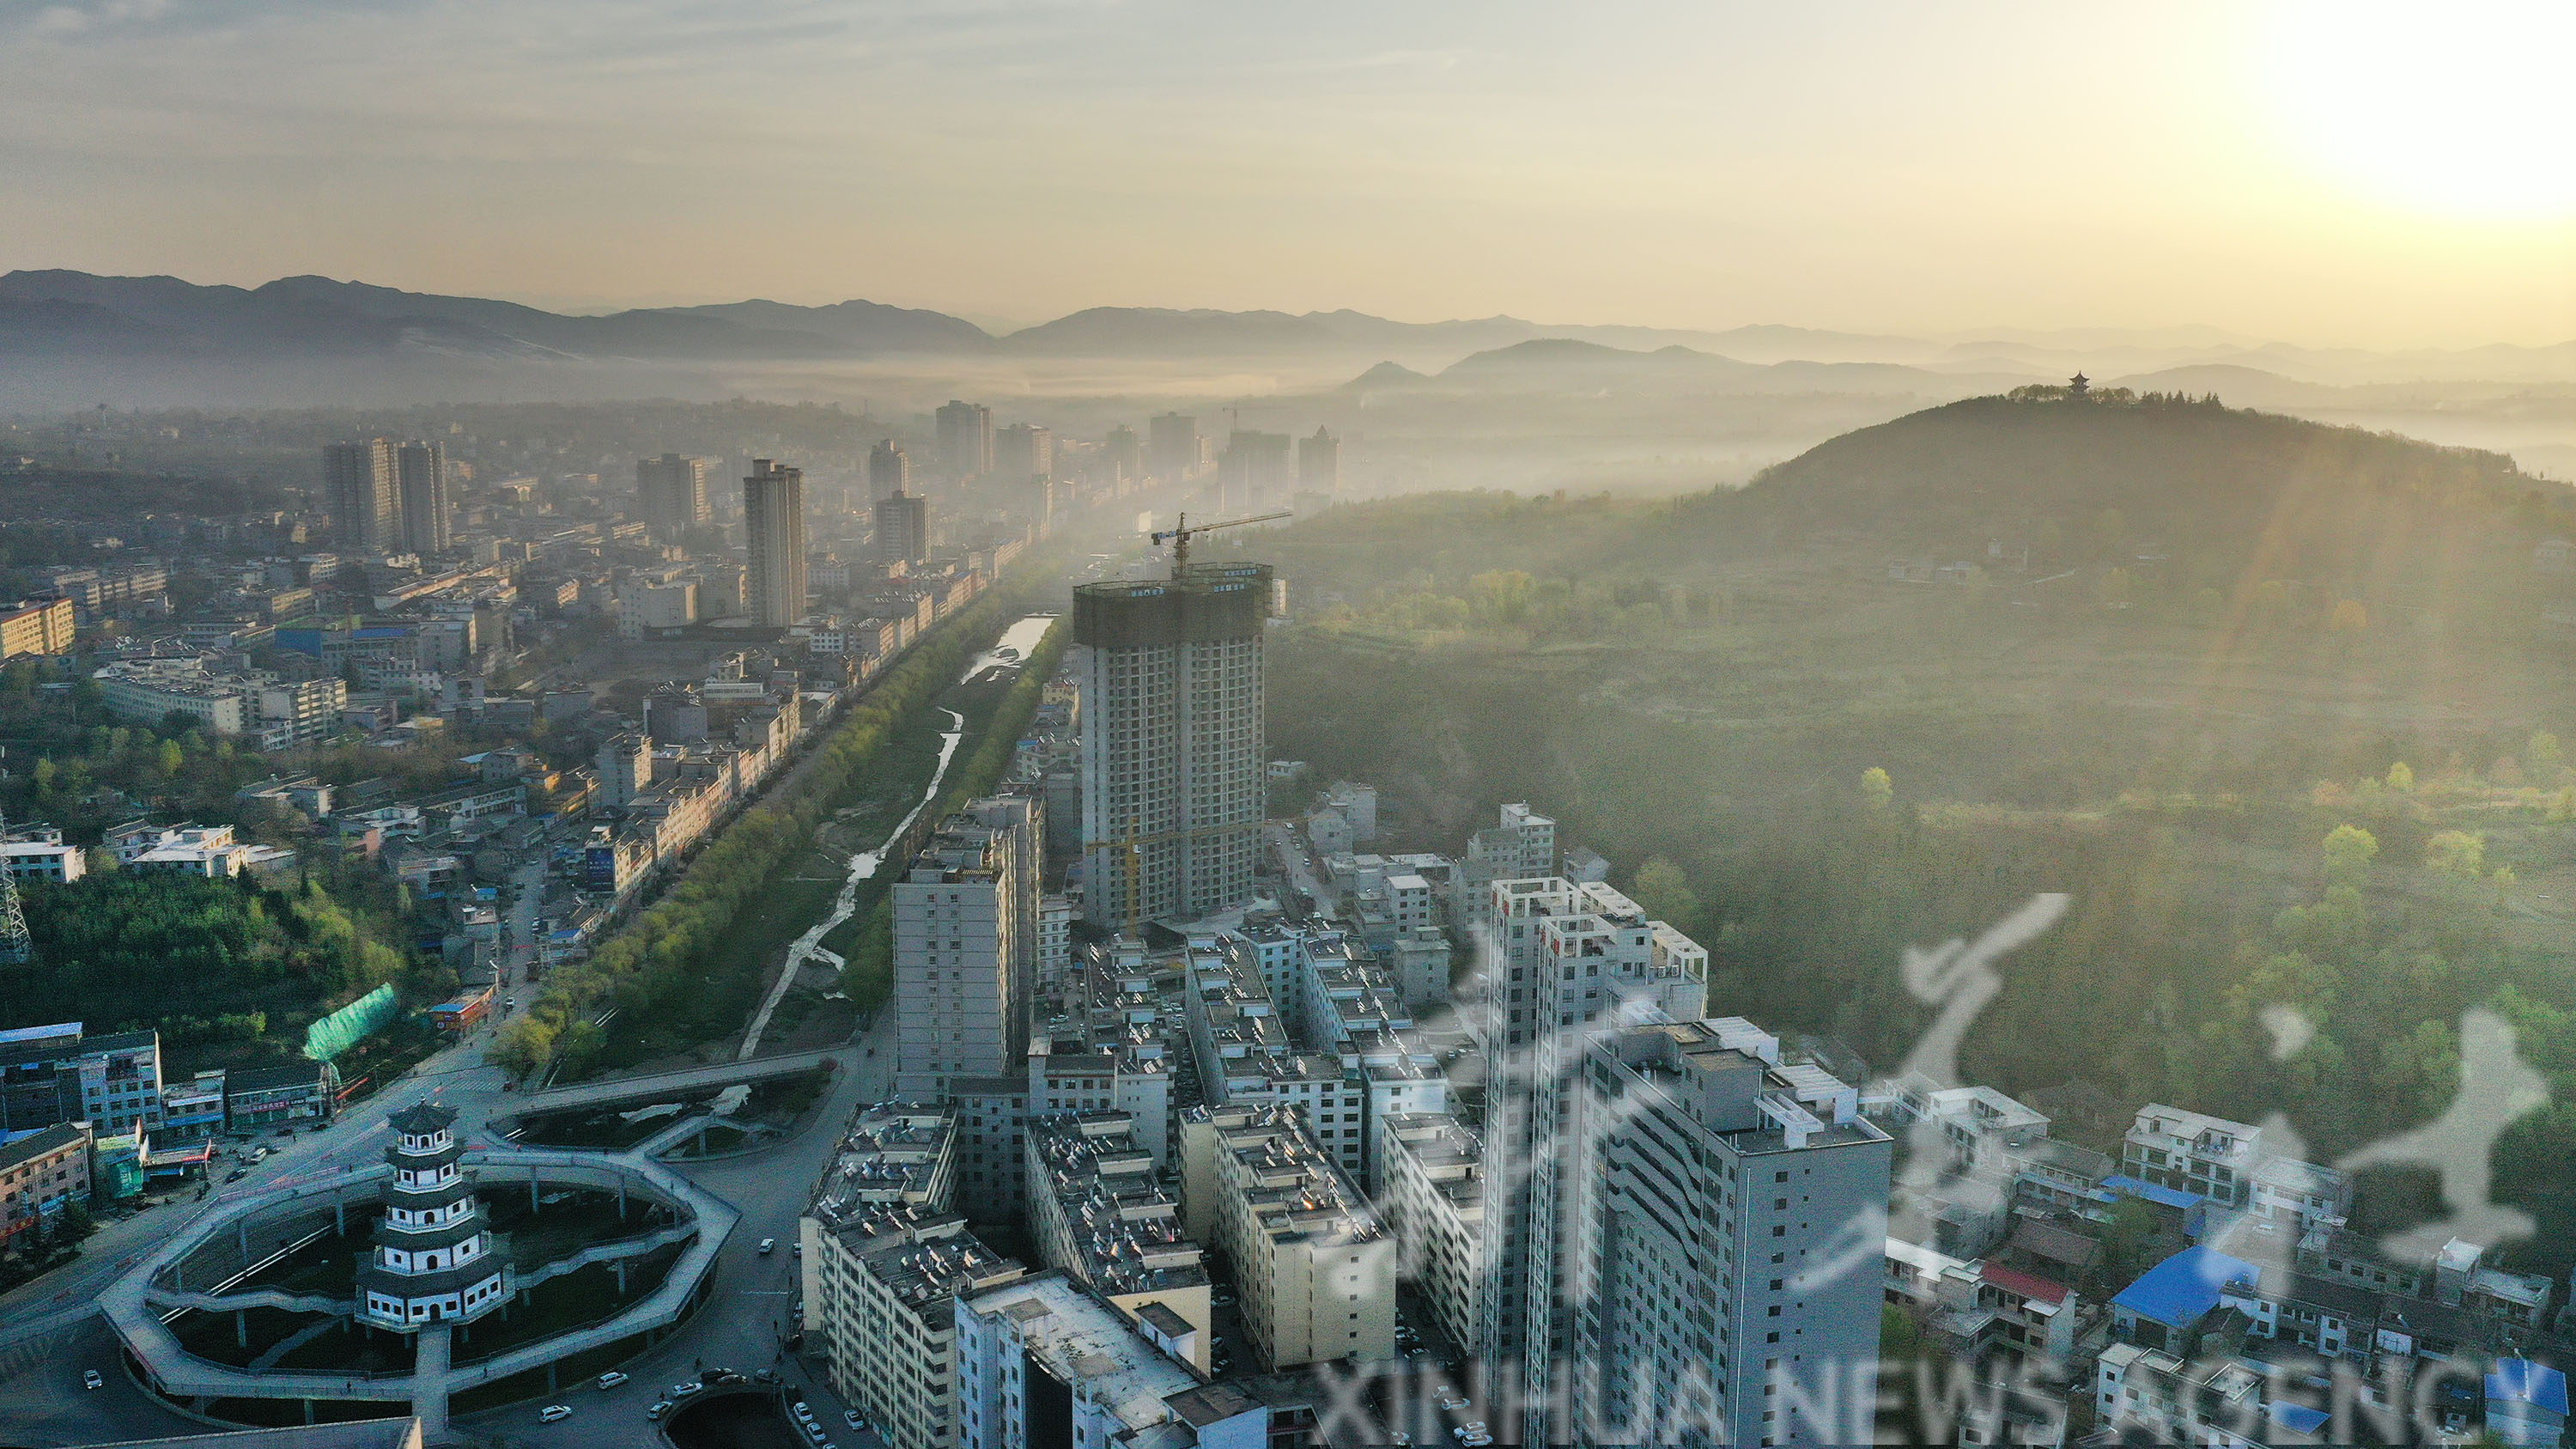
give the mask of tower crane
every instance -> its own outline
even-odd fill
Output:
[[[1203,532],[1289,518],[1293,515],[1285,510],[1195,526],[1188,525],[1186,512],[1180,514],[1175,529],[1152,531],[1149,536],[1152,543],[1158,546],[1167,541],[1173,544],[1171,578],[1178,579],[1185,569],[1190,541],[1196,535]]]

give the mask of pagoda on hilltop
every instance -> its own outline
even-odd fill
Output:
[[[394,1173],[384,1189],[385,1216],[376,1225],[372,1255],[357,1271],[361,1321],[402,1332],[474,1321],[506,1302],[505,1267],[487,1213],[458,1167],[464,1149],[454,1130],[455,1110],[425,1101],[393,1114],[386,1120],[395,1134],[384,1155]]]

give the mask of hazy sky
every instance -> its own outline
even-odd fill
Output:
[[[810,303],[856,296],[1031,321],[1098,304],[1359,309],[1413,319],[1510,313],[1545,321],[1723,326],[1762,320],[1873,331],[2201,323],[2313,344],[2554,342],[2576,337],[2576,109],[2564,105],[2576,9],[2558,0],[2137,5],[1761,3],[928,0],[308,0],[0,1],[0,263],[248,283],[304,272],[581,308],[761,296]]]

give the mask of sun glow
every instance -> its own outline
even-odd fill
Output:
[[[2408,209],[2466,218],[2543,218],[2576,214],[2576,105],[2570,105],[2566,79],[2576,67],[2576,6],[2557,0],[2286,0],[2273,15],[2266,83],[2296,144],[2317,164],[2358,189]]]

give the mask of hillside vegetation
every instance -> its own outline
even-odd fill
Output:
[[[1470,494],[1339,509],[1233,546],[1280,562],[1299,616],[1273,653],[1272,750],[1387,789],[1401,847],[1452,848],[1502,800],[1530,799],[1614,862],[1618,880],[1713,947],[1719,1009],[1841,1039],[1883,1071],[1900,1065],[1927,1015],[1896,977],[1902,949],[1978,932],[2039,890],[2071,892],[2071,916],[2007,964],[2007,987],[1971,1033],[1964,1059],[1973,1078],[2043,1097],[2076,1083],[2128,1108],[2156,1099],[2254,1120],[2278,1109],[2325,1159],[2433,1116],[2455,1091],[2461,1012],[2499,1011],[2565,1104],[2576,1103],[2576,780],[2557,741],[2576,732],[2564,684],[2576,637],[2546,619],[2576,579],[2535,566],[2537,544],[2576,533],[2568,489],[2522,476],[2500,457],[2167,398],[2069,401],[2052,389],[1943,407],[1833,440],[1737,489],[1648,504]],[[2576,1247],[2576,1201],[2562,1167],[2576,1147],[2576,1105],[2524,1117],[2498,1152],[2499,1190],[2541,1218],[2525,1259],[2562,1273]],[[2429,1216],[2426,1184],[2382,1175],[2364,1193],[2370,1223]],[[2265,1021],[2286,1006],[2312,1029],[2287,1050]]]

